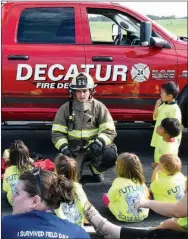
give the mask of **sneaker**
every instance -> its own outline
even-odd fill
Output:
[[[107,219],[102,217],[100,214],[95,208],[89,201],[87,201],[84,206],[84,213],[85,217],[93,226],[98,234],[104,236],[109,235],[105,233],[102,229],[102,228],[104,224],[107,220]]]
[[[104,173],[102,173],[98,174],[94,173],[91,163],[89,166],[89,167],[93,175],[94,181],[97,182],[103,182],[104,180]]]

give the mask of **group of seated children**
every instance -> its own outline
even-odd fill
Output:
[[[108,193],[102,196],[102,200],[112,213],[119,221],[132,222],[139,222],[148,217],[149,209],[141,208],[138,212],[135,208],[135,201],[142,199],[148,199],[152,197],[157,201],[175,202],[184,196],[185,184],[186,179],[181,172],[181,161],[177,155],[171,154],[165,154],[160,157],[160,161],[158,165],[155,169],[152,176],[150,188],[148,189],[145,184],[145,180],[142,165],[139,158],[135,154],[129,153],[121,153],[117,159],[115,169],[117,176],[109,190]],[[59,208],[54,211],[59,218],[66,219],[81,226],[84,224],[84,206],[88,199],[81,185],[76,180],[76,161],[73,159],[59,153],[55,160],[55,172],[59,175],[64,175],[69,180],[74,181],[75,197],[75,201],[71,203],[62,202]],[[7,196],[8,200],[11,205],[15,187],[21,173],[32,169],[33,167],[30,159],[29,158],[28,150],[22,141],[15,141],[10,148],[10,166],[6,169],[3,182],[3,190],[7,192]]]
[[[178,153],[178,148],[180,144],[182,127],[181,124],[181,112],[175,100],[178,93],[178,89],[173,82],[169,82],[162,85],[161,92],[161,100],[157,101],[154,112],[154,118],[156,121],[155,129],[153,134],[151,146],[155,147],[153,169],[154,169],[151,180],[151,184],[149,188],[145,185],[145,179],[142,164],[138,156],[132,153],[121,153],[117,159],[115,169],[117,176],[108,192],[102,196],[102,200],[117,220],[127,222],[139,222],[148,217],[149,209],[141,207],[138,211],[135,207],[135,202],[139,200],[152,198],[155,200],[166,202],[175,202],[179,200],[184,196],[185,184],[186,179],[181,172],[182,165]],[[63,175],[69,180],[74,181],[75,200],[71,203],[62,202],[59,208],[54,211],[57,216],[82,226],[84,222],[84,206],[88,199],[81,185],[76,181],[76,160],[64,155],[60,154],[55,158],[55,172],[59,175]],[[32,169],[34,164],[29,156],[29,151],[25,144],[21,141],[17,140],[10,146],[9,155],[9,166],[5,171],[3,183],[3,190],[7,192],[8,201],[12,206],[12,198],[14,194],[14,190],[20,174]]]
[[[178,147],[179,143],[177,139],[181,132],[182,127],[180,122],[175,118],[164,118],[161,123],[156,129],[156,131],[161,137],[161,139],[159,138],[155,148],[155,156],[157,151],[158,160],[155,159],[155,167],[151,179],[151,184],[149,189],[146,187],[142,165],[139,159],[135,154],[125,153],[120,154],[117,160],[115,169],[117,176],[107,194],[103,195],[103,201],[112,213],[119,221],[132,222],[138,222],[144,220],[148,215],[148,209],[142,208],[138,210],[135,209],[135,202],[142,199],[152,198],[157,201],[170,202],[174,203],[184,197],[186,177],[181,172],[182,166],[180,158],[178,156]],[[173,145],[176,145],[177,152],[175,152]]]

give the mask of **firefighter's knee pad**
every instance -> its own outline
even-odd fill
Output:
[[[117,153],[117,149],[115,144],[111,144],[113,145],[106,146],[104,149],[102,161],[104,164],[105,166],[106,164],[107,169],[112,167],[114,166],[118,156]]]
[[[110,168],[114,166],[117,158],[117,149],[115,145],[113,143],[112,145],[106,146],[103,150],[102,154],[98,157],[92,160],[92,164],[95,168],[97,171],[101,172],[105,171]]]

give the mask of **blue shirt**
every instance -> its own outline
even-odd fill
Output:
[[[58,238],[67,239],[78,239],[76,238],[85,239],[90,239],[89,234],[81,227],[66,220],[62,220],[52,213],[48,212],[40,211],[33,211],[25,213],[14,215],[9,215],[2,218],[1,234],[3,239],[16,239],[20,238],[29,239],[36,239],[40,238],[47,239],[60,239]]]

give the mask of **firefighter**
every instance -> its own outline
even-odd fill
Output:
[[[63,154],[75,158],[77,162],[77,178],[80,182],[83,165],[86,161],[90,162],[89,166],[95,180],[93,181],[102,182],[104,178],[103,172],[115,165],[115,163],[117,156],[117,149],[113,141],[117,134],[116,133],[114,122],[108,110],[103,103],[93,98],[93,93],[94,95],[96,85],[94,83],[93,79],[89,74],[83,73],[78,73],[73,78],[69,87],[70,97],[69,101],[61,106],[57,112],[52,127],[52,140],[56,148]]]

